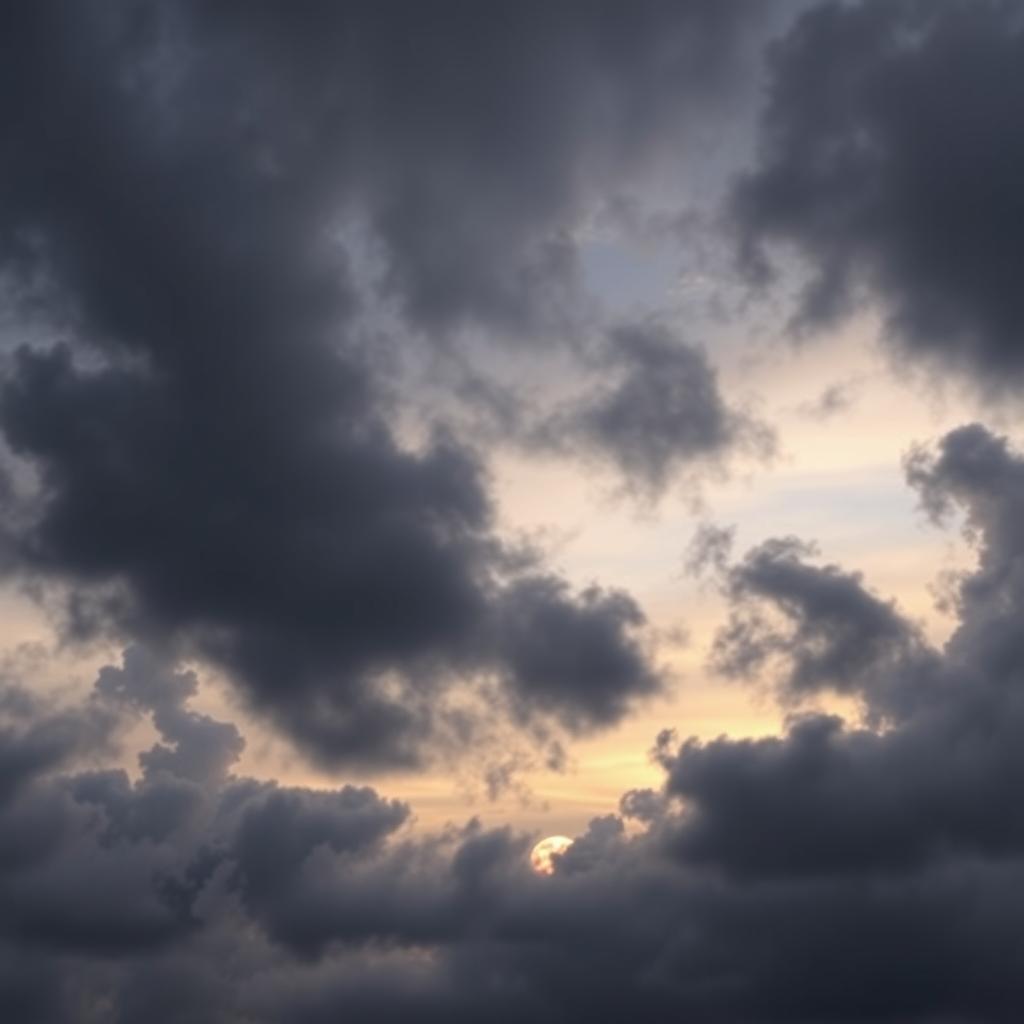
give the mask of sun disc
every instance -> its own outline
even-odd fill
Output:
[[[573,845],[573,840],[564,836],[556,835],[543,839],[534,846],[530,855],[530,860],[533,870],[540,874],[551,875],[555,872],[555,857],[563,854]]]

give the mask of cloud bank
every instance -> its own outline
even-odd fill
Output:
[[[432,345],[468,323],[535,341],[558,325],[548,306],[575,302],[572,230],[591,191],[617,180],[678,135],[679,97],[710,97],[747,30],[746,5],[644,3],[628,15],[616,5],[529,5],[498,18],[462,2],[418,14],[403,4],[310,4],[299,14],[274,5],[126,4],[95,12],[50,2],[6,15],[3,75],[7,153],[0,169],[0,259],[19,328],[9,338],[0,386],[0,430],[14,461],[3,523],[3,564],[10,575],[62,602],[67,635],[139,639],[204,659],[231,677],[265,718],[325,764],[411,765],[466,742],[480,700],[520,721],[542,715],[575,732],[612,723],[660,681],[641,635],[645,617],[635,600],[614,589],[574,589],[535,559],[530,567],[496,534],[485,455],[432,421],[415,444],[399,440],[387,360],[367,340],[359,315],[382,296],[394,305],[407,344]],[[621,460],[639,444],[658,444],[641,472],[659,478],[691,452],[729,447],[734,429],[706,365],[680,348],[674,368],[693,409],[665,408],[667,439],[647,442],[617,413],[614,395],[586,415],[586,429]],[[349,230],[354,219],[371,241],[381,269],[369,290]],[[677,436],[680,416],[696,423],[697,439]],[[638,365],[624,388],[644,387],[646,370]]]
[[[785,627],[771,635],[780,685],[859,694],[866,711],[861,723],[819,713],[796,714],[783,736],[753,740],[677,741],[665,732],[653,752],[665,775],[661,790],[624,793],[619,814],[595,819],[547,878],[528,870],[530,836],[473,824],[430,834],[408,830],[409,808],[366,787],[316,791],[239,777],[231,771],[243,741],[235,727],[191,710],[198,680],[137,649],[101,671],[91,694],[78,707],[47,707],[11,684],[4,691],[0,758],[13,767],[0,810],[0,900],[6,974],[0,976],[0,1004],[29,1020],[328,1020],[343,1012],[392,1021],[412,1013],[424,1019],[580,1021],[679,1016],[696,1021],[869,1021],[1008,1020],[1021,999],[1023,833],[1018,782],[1023,777],[1020,618],[1024,605],[1021,509],[1024,460],[1003,439],[974,424],[909,460],[908,475],[930,509],[962,509],[977,538],[978,566],[959,584],[959,626],[942,650],[929,648],[895,607],[869,594],[855,575],[807,562],[808,550],[790,540],[762,546],[725,569],[729,593],[742,612],[751,600],[778,608]],[[139,771],[83,766],[140,716],[149,717],[160,738],[139,756]],[[748,639],[730,628],[719,638],[719,652]]]
[[[774,252],[792,250],[801,258],[809,279],[796,315],[800,327],[823,328],[873,301],[885,311],[888,340],[907,361],[962,374],[989,392],[1011,393],[1020,381],[1022,305],[1014,271],[1021,258],[1019,179],[1024,156],[1015,127],[1022,113],[1022,21],[1016,5],[998,2],[820,4],[806,13],[772,51],[767,102],[762,120],[760,158],[736,186],[732,204],[746,267],[756,277],[771,276]]]

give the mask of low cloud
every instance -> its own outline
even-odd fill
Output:
[[[907,473],[931,507],[961,508],[975,533],[980,563],[961,581],[958,628],[944,648],[932,650],[853,574],[806,564],[807,547],[791,540],[762,546],[727,569],[736,601],[776,602],[789,609],[790,631],[776,634],[783,681],[857,690],[884,729],[814,712],[796,714],[780,737],[679,742],[665,731],[652,753],[664,774],[660,788],[626,793],[619,814],[596,818],[547,878],[528,869],[531,837],[506,828],[450,827],[434,834],[408,830],[409,808],[362,786],[317,791],[239,777],[231,772],[242,741],[235,728],[190,709],[198,681],[137,650],[101,672],[93,691],[77,709],[29,706],[14,692],[2,704],[22,725],[0,733],[5,752],[58,717],[83,740],[25,770],[0,807],[0,963],[0,1007],[35,1020],[88,1019],[89,1006],[105,1006],[108,1018],[325,1021],[341,1010],[394,1021],[414,1011],[421,1019],[581,1021],[680,1016],[702,1022],[808,1020],[836,1022],[901,1020],[929,1024],[955,1009],[965,1020],[1002,1021],[1023,996],[1020,975],[1024,826],[1018,810],[1024,704],[1019,688],[1022,536],[1018,528],[1024,461],[1004,440],[972,425],[913,455]],[[139,775],[75,766],[82,751],[118,733],[111,723],[148,715],[161,738],[139,758]],[[97,716],[108,723],[101,740],[90,730]],[[870,656],[855,658],[848,637]]]
[[[1008,395],[1019,385],[1024,363],[1021,341],[1022,299],[1014,274],[1024,247],[1017,210],[1024,151],[1015,128],[1024,110],[1021,70],[1022,25],[1019,11],[1005,3],[820,3],[806,13],[772,51],[759,158],[735,189],[731,210],[739,230],[744,263],[754,279],[771,279],[781,250],[798,254],[809,278],[796,316],[799,328],[826,328],[867,304],[880,304],[886,318],[886,340],[909,362],[960,372],[987,391]]]
[[[512,15],[505,31],[470,6],[454,4],[451,35],[393,5],[312,5],[301,18],[262,4],[238,13],[184,4],[112,7],[99,17],[55,4],[12,15],[9,36],[19,41],[3,65],[4,95],[23,97],[7,122],[10,159],[0,167],[0,261],[25,322],[0,378],[0,431],[27,485],[5,491],[0,536],[3,570],[62,610],[66,637],[142,639],[212,664],[233,680],[252,707],[320,763],[418,767],[467,740],[464,726],[453,741],[451,701],[497,687],[492,714],[513,703],[517,721],[548,715],[575,731],[611,724],[657,685],[658,669],[637,637],[644,619],[634,600],[615,590],[574,589],[540,564],[523,571],[498,535],[484,454],[438,427],[415,443],[400,443],[388,378],[358,330],[359,309],[369,297],[353,268],[342,226],[353,204],[368,214],[387,257],[386,286],[401,297],[405,333],[416,340],[468,318],[495,327],[534,320],[544,280],[560,288],[559,225],[575,205],[564,192],[591,130],[574,117],[599,82],[622,101],[615,124],[653,91],[718,74],[672,57],[659,72],[645,58],[669,40],[728,51],[745,9],[651,4],[631,25],[636,52],[619,36],[620,13],[567,6]],[[486,128],[500,112],[507,137],[535,143],[498,151]],[[560,51],[578,40],[563,87]],[[546,79],[553,85],[549,102],[535,103]],[[384,47],[395,51],[386,66],[372,59]]]
[[[662,324],[640,323],[612,330],[596,366],[602,382],[550,418],[537,433],[538,444],[558,451],[573,452],[610,464],[630,489],[641,494],[657,496],[673,482],[723,468],[736,455],[743,452],[764,460],[774,452],[775,438],[772,429],[748,413],[728,405],[720,390],[717,375],[704,351],[682,341]]]

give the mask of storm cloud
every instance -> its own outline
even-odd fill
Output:
[[[744,450],[763,459],[773,453],[776,439],[771,428],[743,410],[732,407],[723,399],[715,372],[705,352],[677,338],[663,324],[648,322],[621,326],[611,331],[606,345],[595,358],[601,381],[583,396],[569,402],[537,430],[538,445],[564,451],[576,450],[611,464],[629,488],[641,494],[658,495],[670,483],[702,469],[721,469],[727,460]]]
[[[232,774],[242,740],[236,728],[192,710],[200,680],[138,649],[101,671],[90,694],[76,707],[29,706],[14,690],[2,703],[14,724],[0,734],[5,750],[64,721],[63,753],[24,770],[18,792],[3,795],[0,864],[3,959],[17,967],[0,977],[0,1005],[34,1020],[99,1019],[323,1021],[343,1012],[381,1019],[470,1020],[613,1021],[632,1013],[643,1019],[864,1022],[1011,1021],[1022,998],[1024,822],[1019,809],[1024,715],[1017,643],[1021,611],[1019,508],[1024,460],[1005,440],[973,424],[910,456],[907,473],[929,511],[964,514],[978,551],[978,566],[960,580],[957,628],[942,649],[929,646],[893,605],[871,595],[856,574],[811,564],[811,548],[791,539],[761,546],[733,564],[719,558],[733,601],[778,604],[787,629],[775,634],[773,666],[784,686],[859,692],[865,708],[862,722],[812,711],[797,713],[780,737],[679,742],[665,731],[651,753],[664,774],[661,789],[624,793],[620,814],[595,818],[547,878],[528,870],[529,835],[467,823],[429,834],[411,829],[409,807],[362,786],[313,791]],[[140,755],[136,773],[78,765],[89,749],[114,752],[125,723],[149,718],[159,741]]]
[[[796,316],[800,327],[823,328],[873,302],[884,310],[887,337],[909,364],[962,372],[985,389],[1006,394],[1019,384],[1022,365],[1022,302],[1015,272],[1024,248],[1020,186],[1024,154],[1017,128],[1024,106],[1021,15],[1014,3],[948,1],[930,4],[897,1],[893,3],[820,4],[809,11],[773,49],[758,161],[736,186],[732,206],[747,270],[762,281],[787,253],[798,256],[808,281]]]
[[[547,877],[530,870],[533,831],[475,820],[424,826],[413,803],[367,772],[478,770],[494,794],[524,766],[566,767],[573,741],[616,726],[675,681],[641,601],[616,580],[573,577],[504,520],[496,464],[510,450],[609,466],[632,491],[657,497],[744,452],[765,458],[775,430],[722,390],[716,341],[744,373],[740,334],[758,325],[725,317],[705,339],[693,308],[607,311],[586,285],[586,237],[600,209],[630,204],[686,173],[692,130],[731,132],[762,81],[761,144],[746,172],[714,166],[729,196],[727,224],[699,218],[760,285],[786,278],[794,251],[809,282],[795,317],[802,329],[880,307],[889,345],[910,364],[956,370],[992,394],[1020,382],[1018,315],[1021,16],[1009,3],[569,2],[219,2],[134,0],[97,6],[46,0],[0,11],[0,573],[48,616],[61,651],[41,677],[15,656],[0,672],[0,1018],[26,1024],[258,1024],[351,1021],[768,1024],[1011,1024],[1024,1006],[1024,456],[1009,436],[971,422],[909,452],[903,466],[929,528],[960,525],[976,563],[947,580],[952,629],[941,643],[857,568],[838,564],[786,525],[734,557],[737,530],[704,524],[687,565],[712,574],[725,607],[705,667],[716,686],[758,686],[785,714],[777,735],[697,737],[665,728],[652,741],[653,778],[589,821]],[[507,418],[510,447],[448,413],[459,394],[424,400],[408,365],[453,360]],[[83,688],[52,680],[62,657],[119,649]],[[293,779],[312,764],[332,774],[328,785],[290,784],[262,745],[279,741]],[[502,387],[502,367],[527,353],[538,395]],[[822,432],[843,419],[836,385],[816,403]]]
[[[548,298],[573,289],[571,230],[591,189],[608,186],[681,131],[688,103],[719,94],[724,69],[758,20],[744,6],[643,4],[627,18],[617,5],[527,5],[515,17],[485,18],[476,4],[417,14],[406,5],[314,4],[289,15],[276,5],[115,4],[100,15],[51,2],[6,15],[3,85],[8,146],[0,169],[3,267],[20,330],[10,335],[0,400],[0,427],[15,460],[4,525],[4,562],[17,578],[63,596],[68,635],[138,637],[205,658],[231,676],[267,717],[322,761],[414,765],[448,733],[466,734],[445,707],[453,689],[497,681],[520,719],[533,706],[576,731],[616,721],[637,697],[658,689],[658,671],[638,639],[644,614],[625,594],[573,588],[539,564],[524,572],[496,534],[484,455],[429,421],[415,443],[397,440],[394,391],[359,316],[376,296],[390,297],[410,337],[436,337],[471,322],[524,337],[558,329]],[[691,458],[721,454],[740,432],[702,355],[640,339],[632,346],[623,386],[581,414],[580,432],[652,483]],[[652,361],[670,361],[678,392],[654,395],[652,424],[636,421],[627,407],[655,387]],[[374,290],[362,283],[368,267],[350,252],[353,221],[383,260]]]
[[[859,574],[846,572],[834,565],[816,566],[808,561],[815,547],[794,537],[768,539],[724,572],[723,587],[732,609],[729,621],[715,636],[711,662],[723,675],[749,678],[763,673],[773,663],[780,663],[780,690],[785,697],[797,698],[825,690],[842,693],[860,693],[867,687],[877,687],[891,672],[904,673],[908,662],[925,657],[925,646],[918,629],[891,604],[867,591]],[[719,536],[712,531],[704,543],[714,542]]]
[[[1013,795],[1023,771],[1018,742],[1024,710],[1020,688],[1021,649],[1017,627],[1023,598],[1018,571],[1022,552],[1019,481],[1024,461],[1003,439],[976,424],[950,432],[933,451],[919,448],[907,462],[907,476],[931,512],[960,510],[977,544],[978,566],[957,581],[958,626],[941,649],[933,648],[897,609],[866,591],[859,577],[833,566],[817,567],[804,561],[810,549],[790,538],[759,546],[726,571],[727,591],[737,610],[715,640],[712,656],[718,669],[750,677],[769,672],[787,698],[825,692],[855,694],[862,703],[863,723],[853,726],[819,711],[796,711],[784,738],[684,743],[675,754],[666,735],[657,754],[669,771],[668,790],[685,799],[688,810],[674,840],[686,854],[743,872],[804,873],[910,867],[967,856],[1018,857],[1024,835]],[[771,627],[764,621],[773,610],[778,616]]]

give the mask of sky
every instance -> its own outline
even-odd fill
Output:
[[[1019,1021],[1024,1003],[1024,433],[1018,424],[1024,368],[1024,141],[1024,14],[999,0],[525,0],[516,4],[457,0],[119,0],[97,5],[41,0],[0,11],[0,973],[0,1018],[26,1024],[316,1024],[329,1021],[766,1024],[978,1024]],[[530,850],[549,835],[573,840],[545,875],[531,868]]]

